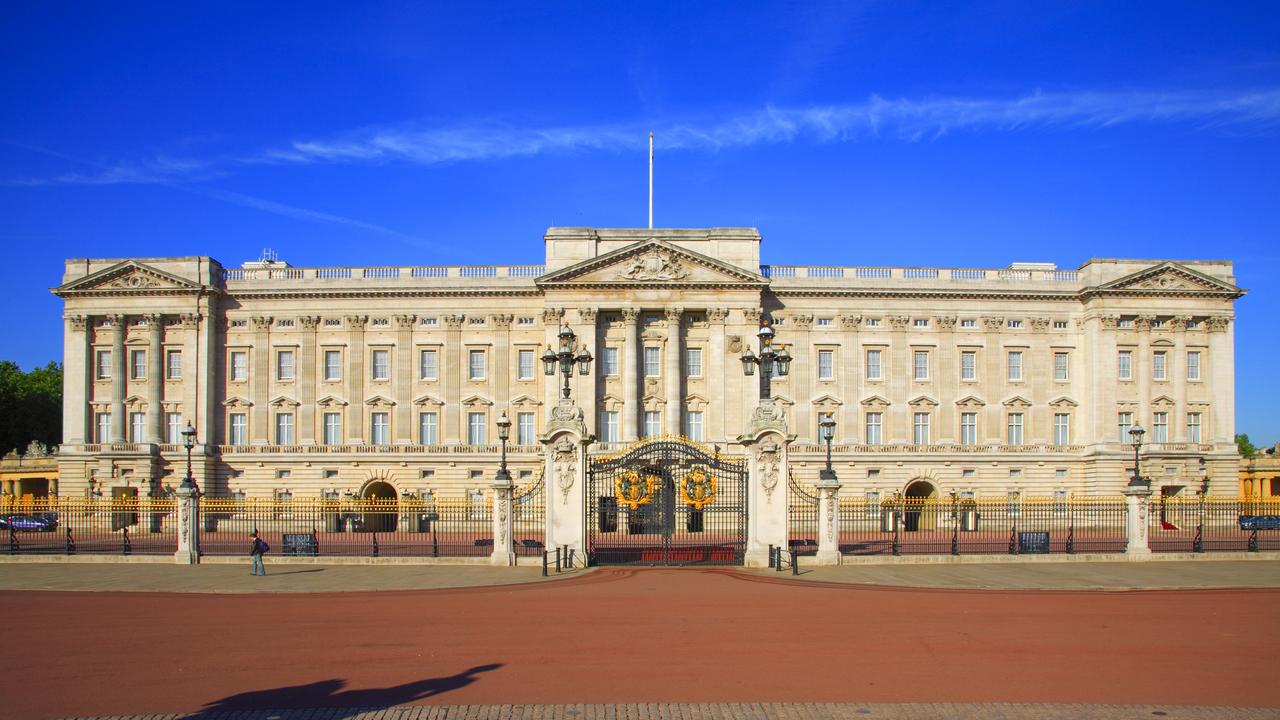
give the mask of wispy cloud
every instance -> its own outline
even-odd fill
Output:
[[[959,133],[982,134],[1040,131],[1068,131],[1128,125],[1184,125],[1199,131],[1229,128],[1253,132],[1274,132],[1280,125],[1280,88],[1251,91],[1040,92],[1011,98],[935,97],[916,99],[872,96],[860,102],[804,107],[769,107],[725,117],[541,128],[528,128],[489,123],[468,126],[434,127],[412,124],[352,131],[335,137],[298,140],[238,157],[209,160],[163,158],[104,167],[93,173],[74,172],[57,176],[16,181],[23,184],[82,184],[157,183],[204,179],[250,165],[365,164],[399,162],[426,166],[576,152],[614,152],[643,146],[648,129],[656,130],[661,148],[671,150],[710,151],[756,145],[796,142],[845,143],[873,141],[924,142]]]

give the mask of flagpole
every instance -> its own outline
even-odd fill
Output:
[[[649,182],[648,215],[648,228],[653,229],[653,161],[654,157],[653,142],[653,133],[649,133]]]

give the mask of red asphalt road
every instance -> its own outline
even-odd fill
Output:
[[[0,592],[0,616],[8,621],[0,663],[0,716],[18,718],[151,713],[225,709],[486,703],[754,702],[758,701],[1147,703],[1280,707],[1280,684],[1273,682],[1274,644],[1280,636],[1277,590],[1096,592],[918,590],[807,584],[725,570],[607,569],[578,578],[538,585],[383,593],[235,595],[50,592]]]

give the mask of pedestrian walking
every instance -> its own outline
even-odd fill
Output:
[[[252,565],[251,574],[256,576],[259,575],[266,576],[265,567],[263,563],[263,554],[267,551],[268,547],[267,543],[260,538],[256,527],[250,535],[252,542],[250,555],[252,560]]]

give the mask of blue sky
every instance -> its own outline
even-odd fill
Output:
[[[1280,440],[1274,376],[1280,309],[1280,42],[1280,12],[1267,3],[1123,3],[635,3],[227,3],[195,11],[179,3],[7,3],[0,14],[0,237],[11,256],[0,271],[11,301],[0,306],[1,356],[29,368],[61,354],[60,304],[46,289],[58,284],[63,258],[208,254],[233,267],[270,247],[294,265],[539,263],[542,232],[550,225],[641,226],[646,222],[647,131],[657,133],[656,225],[663,226],[757,226],[765,238],[763,257],[770,263],[999,267],[1018,260],[1051,261],[1070,268],[1091,257],[1222,258],[1234,260],[1239,284],[1251,291],[1237,306],[1237,428],[1262,443]]]

